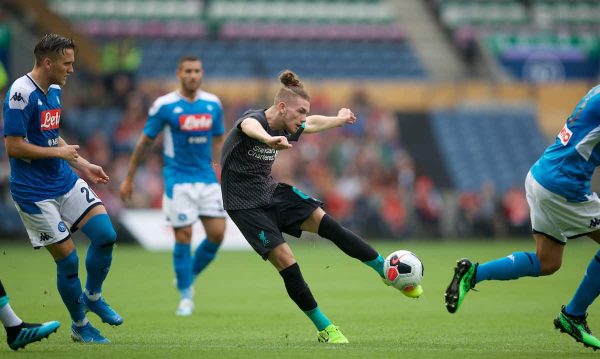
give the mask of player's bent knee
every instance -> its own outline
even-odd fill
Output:
[[[190,244],[192,240],[192,226],[186,226],[184,227],[176,228],[174,229],[175,239],[176,242],[182,244]]]
[[[224,238],[224,233],[220,233],[220,234],[208,236],[208,238],[211,242],[215,243],[220,244],[223,242]]]
[[[544,276],[553,274],[559,270],[561,266],[561,262],[542,262],[541,264],[541,268],[540,275]]]
[[[279,245],[269,252],[268,259],[274,266],[279,272],[295,264],[296,260],[291,250],[288,245],[284,243]]]
[[[117,239],[117,235],[115,230],[114,229],[111,224],[111,226],[106,227],[108,226],[103,227],[103,230],[99,232],[99,236],[98,237],[100,246],[101,246],[105,247],[114,245]]]
[[[94,245],[101,247],[109,247],[113,245],[116,241],[117,235],[107,214],[98,214],[90,219],[83,227],[82,230],[88,237]]]

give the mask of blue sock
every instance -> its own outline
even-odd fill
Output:
[[[87,278],[85,288],[89,294],[102,293],[102,285],[108,274],[112,260],[112,245],[109,247],[98,247],[91,243],[87,250],[86,261]]]
[[[324,329],[329,325],[333,323],[322,313],[322,312],[318,306],[316,308],[311,310],[307,311],[304,312],[314,324],[319,331],[320,331]]]
[[[83,304],[79,300],[82,293],[81,284],[78,275],[78,257],[75,249],[66,257],[57,261],[56,260],[57,270],[57,287],[62,299],[68,310],[73,321],[76,322],[83,320],[85,316]]]
[[[174,247],[173,256],[173,262],[177,280],[177,287],[181,292],[188,289],[192,283],[192,263],[190,249],[190,244],[178,243],[176,242]]]
[[[599,250],[590,262],[588,266],[585,274],[580,284],[571,300],[564,310],[569,314],[575,316],[584,316],[588,308],[600,293],[600,252]]]
[[[108,274],[112,261],[112,256],[113,246],[116,240],[116,233],[107,214],[100,214],[93,217],[82,227],[82,231],[89,238],[91,242],[86,255],[86,267],[87,273],[86,288],[88,296],[102,292],[102,285]]]
[[[476,283],[485,280],[511,280],[526,276],[536,277],[540,275],[541,270],[541,266],[536,254],[529,252],[515,252],[508,256],[484,263],[478,265],[476,273]]]
[[[378,257],[372,260],[363,262],[364,263],[375,270],[383,279],[385,276],[383,267],[384,261],[385,259],[380,255],[378,255]]]
[[[205,238],[196,249],[193,260],[193,275],[196,276],[202,272],[212,261],[216,256],[216,254],[220,247],[220,243],[216,243],[212,242]]]

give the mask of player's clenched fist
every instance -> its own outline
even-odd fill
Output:
[[[347,124],[352,124],[356,121],[356,117],[352,111],[350,109],[346,108],[341,108],[338,113],[337,117],[345,121],[343,122]]]
[[[285,136],[274,136],[270,138],[264,142],[270,147],[277,150],[282,150],[287,149],[292,147],[292,145],[290,144]]]

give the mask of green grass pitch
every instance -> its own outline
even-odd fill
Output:
[[[70,321],[55,286],[55,267],[45,250],[35,251],[26,245],[18,246],[0,242],[0,276],[9,294],[11,306],[26,321],[60,320],[62,327],[47,340],[33,344],[14,354],[5,343],[0,345],[0,357],[89,358],[363,358],[405,357],[410,358],[565,358],[593,356],[594,352],[553,329],[552,320],[562,305],[569,300],[597,247],[590,239],[573,240],[567,247],[562,269],[552,277],[522,279],[510,282],[483,282],[478,287],[479,292],[470,293],[457,314],[448,314],[444,306],[443,293],[451,277],[455,261],[463,255],[483,262],[517,251],[534,249],[533,240],[371,242],[384,256],[396,249],[407,249],[416,253],[425,264],[424,295],[418,300],[409,299],[394,289],[384,286],[371,269],[346,256],[334,246],[322,240],[290,241],[306,279],[324,313],[338,325],[351,342],[347,346],[318,344],[314,327],[288,297],[281,279],[269,263],[264,262],[251,251],[222,251],[196,283],[196,313],[187,319],[174,316],[178,298],[174,284],[170,252],[148,252],[134,245],[121,245],[116,248],[112,269],[104,288],[105,298],[126,319],[121,327],[108,327],[90,312],[87,318],[113,342],[107,346],[74,344],[69,337]],[[588,319],[591,329],[600,333],[600,312],[592,305]],[[78,240],[81,278],[85,280],[84,260],[86,243]],[[0,340],[5,341],[4,331],[0,331]]]

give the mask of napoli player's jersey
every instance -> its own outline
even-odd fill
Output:
[[[28,74],[14,81],[7,93],[4,103],[3,111],[4,119],[4,136],[17,136],[25,138],[31,144],[42,147],[58,147],[59,127],[61,115],[61,88],[57,85],[51,85],[47,93],[44,93]],[[11,172],[9,181],[12,196],[16,202],[35,202],[61,196],[69,191],[75,184],[78,177],[65,160],[58,158],[51,158],[34,160],[13,158],[11,156],[10,161]]]
[[[568,118],[553,144],[547,148],[542,156],[531,168],[532,175],[541,185],[552,192],[562,196],[571,202],[585,202],[591,194],[590,183],[594,170],[600,163],[600,151],[598,144],[600,140],[600,85],[591,89],[581,100]]]
[[[211,154],[211,146],[212,136],[221,136],[224,132],[221,101],[215,95],[199,90],[193,102],[181,96],[177,90],[158,98],[150,108],[147,122],[144,129],[144,134],[153,139],[164,129],[164,145],[163,152],[164,164],[163,173],[165,184],[165,191],[168,197],[172,198],[173,185],[181,183],[218,183],[217,179],[212,167]]]

